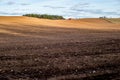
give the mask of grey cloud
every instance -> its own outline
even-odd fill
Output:
[[[81,13],[79,12],[84,12],[86,8],[90,6],[90,4],[88,3],[80,3],[76,4],[68,9],[74,13],[78,12]]]
[[[21,3],[20,5],[26,6],[27,5],[31,5],[27,3]]]
[[[42,6],[45,7],[55,9],[59,9],[62,8],[60,9],[65,8],[67,7],[56,6],[44,5],[46,6]]]
[[[70,10],[73,11],[73,13],[76,13],[77,14],[77,13],[90,13],[90,14],[99,14],[99,15],[119,15],[120,16],[120,13],[118,11],[107,11],[107,10],[103,10],[103,9],[94,9],[94,8],[90,8],[90,7],[93,7],[91,4],[88,3],[79,3],[79,4],[74,5],[74,6],[70,7]],[[89,7],[89,8],[88,8]]]
[[[0,10],[0,14],[5,14],[5,15],[9,13],[1,11]]]
[[[17,4],[15,2],[11,1],[10,1],[5,4],[10,5],[12,5]]]
[[[28,3],[16,3],[13,1],[9,1],[4,4],[11,5],[23,5],[21,6],[31,5]]]
[[[86,7],[90,6],[90,3],[79,3],[75,5],[73,6],[75,7]]]
[[[64,11],[63,10],[64,16],[69,17],[71,16],[72,18],[74,14],[75,17],[83,17],[84,13],[84,9],[89,8],[87,7],[92,6],[88,3],[80,2],[82,3],[78,3],[72,6],[66,7],[66,9],[68,10]]]
[[[8,12],[0,11],[0,14],[3,15],[20,15],[24,13],[11,12]]]
[[[88,3],[79,3],[77,4],[73,5],[75,6],[70,7],[70,9],[79,9],[77,8],[81,9],[80,8],[82,9],[90,6],[90,4]]]
[[[88,13],[95,14],[108,15],[106,14],[111,15],[120,15],[120,13],[113,11],[104,11],[100,9],[93,9],[95,10],[91,9],[74,9],[74,11],[79,12],[83,12]]]

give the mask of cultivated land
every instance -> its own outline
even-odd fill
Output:
[[[119,19],[92,19],[68,20],[53,20],[41,19],[26,17],[0,17],[0,80],[120,80],[120,26]]]

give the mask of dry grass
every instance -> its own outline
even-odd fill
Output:
[[[120,24],[120,18],[107,18],[109,19],[106,19],[112,23]]]

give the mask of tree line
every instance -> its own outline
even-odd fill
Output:
[[[33,17],[46,19],[50,19],[54,20],[65,19],[63,16],[55,15],[42,14],[24,14],[23,16]]]

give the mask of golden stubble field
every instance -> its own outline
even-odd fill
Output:
[[[85,19],[73,20],[55,20],[41,19],[26,17],[5,17],[1,16],[0,19],[0,80],[119,80],[120,78],[120,25],[119,21],[114,19],[108,19],[110,20],[105,19],[89,18]]]

